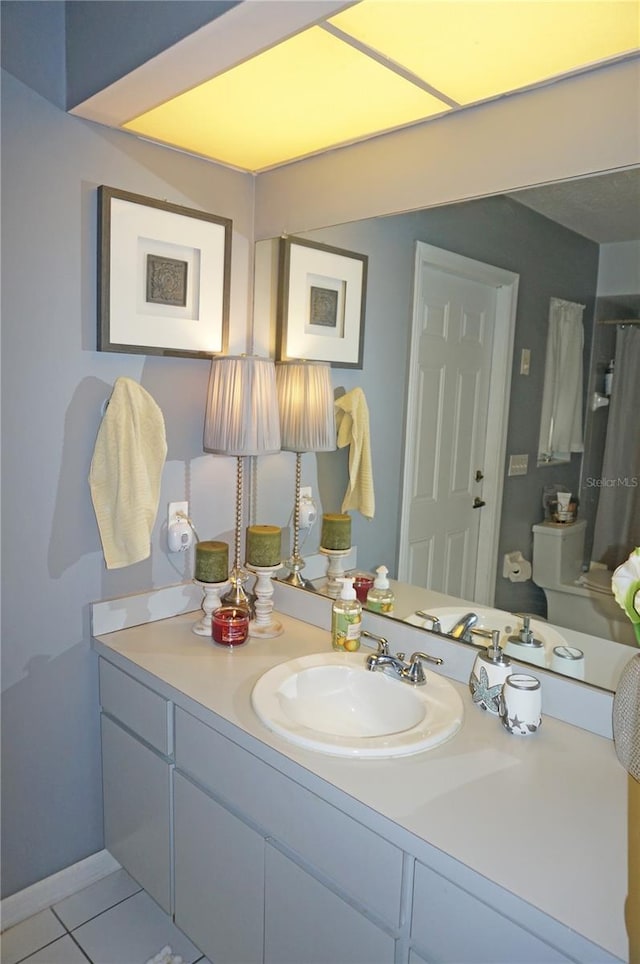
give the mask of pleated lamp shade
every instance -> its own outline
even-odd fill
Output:
[[[327,363],[296,360],[276,363],[276,378],[278,402],[280,412],[281,446],[283,450],[295,452],[311,452],[330,451],[336,449],[336,434],[333,391],[330,373],[330,367]]]
[[[236,356],[220,356],[212,360],[205,417],[204,438],[204,451],[231,456],[250,456],[277,453],[280,449],[280,424],[276,390],[275,367],[272,360],[248,355]]]

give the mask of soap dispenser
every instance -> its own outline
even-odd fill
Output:
[[[500,698],[503,684],[512,671],[510,658],[505,655],[499,644],[500,636],[499,630],[491,630],[491,644],[477,655],[472,670],[469,682],[469,686],[474,704],[498,717],[500,709]]]
[[[368,591],[366,603],[366,608],[371,611],[388,615],[393,613],[395,598],[389,584],[387,567],[383,566],[379,566],[376,570],[376,576],[373,587]]]
[[[352,577],[343,577],[339,580],[342,584],[340,596],[333,602],[331,626],[332,646],[334,650],[352,652],[357,651],[360,647],[361,624],[362,618],[362,606],[356,595]]]

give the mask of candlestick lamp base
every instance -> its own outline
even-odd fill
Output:
[[[229,575],[230,587],[229,591],[222,597],[222,602],[227,605],[238,606],[243,606],[251,611],[252,605],[249,595],[244,588],[244,583],[249,579],[250,575],[245,569],[234,567]]]
[[[302,570],[305,565],[304,559],[300,556],[296,557],[294,556],[283,563],[284,567],[290,570],[289,575],[285,576],[279,577],[279,581],[300,588],[306,589],[315,592],[316,590],[312,582],[305,578],[302,574]]]

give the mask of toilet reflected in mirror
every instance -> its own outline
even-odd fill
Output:
[[[587,526],[586,519],[571,524],[541,523],[533,526],[533,580],[544,592],[547,602],[549,622],[589,634],[603,637],[632,646],[636,645],[633,627],[615,600],[611,588],[612,571],[595,565],[586,572],[582,569]]]

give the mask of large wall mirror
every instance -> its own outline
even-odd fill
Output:
[[[629,480],[617,487],[616,500],[630,497],[629,512],[640,519],[640,500],[632,501],[640,479],[640,439],[633,419],[611,422],[611,405],[592,406],[593,395],[604,395],[606,370],[615,353],[621,326],[604,322],[640,320],[640,169],[601,174],[529,190],[323,228],[300,236],[368,256],[369,264],[362,371],[332,368],[333,382],[337,394],[359,386],[364,390],[369,408],[376,504],[375,519],[368,521],[353,511],[353,544],[358,546],[358,567],[369,571],[386,564],[392,577],[509,612],[547,616],[547,595],[532,579],[516,580],[502,575],[505,555],[515,552],[532,561],[534,525],[543,522],[545,491],[555,486],[579,496],[579,520],[584,522],[583,560],[590,560],[599,500],[604,488],[603,463],[607,434],[627,433],[618,450],[635,452],[635,469],[607,466],[609,476]],[[487,463],[469,465],[467,475],[483,474],[482,485],[468,492],[488,504],[495,517],[489,534],[481,532],[480,560],[489,592],[460,591],[462,563],[430,574],[428,583],[417,576],[403,549],[407,534],[406,480],[407,404],[411,375],[417,241],[427,249],[494,269],[504,279],[516,279],[513,308],[498,314],[493,344],[503,369],[499,374],[494,350],[489,376],[489,429],[500,422]],[[563,464],[537,465],[537,461],[550,299],[561,299],[583,306],[583,430],[585,450]],[[302,485],[311,485],[323,512],[339,511],[347,482],[347,451],[304,456]],[[292,506],[281,495],[292,482],[292,467],[284,455],[261,460],[261,481],[262,514],[286,527]],[[258,243],[256,261],[256,319],[263,327],[274,324],[276,240]],[[586,681],[611,690],[632,649],[615,640],[614,628],[594,626],[591,632],[602,637],[611,664]],[[416,478],[423,472],[434,445],[426,445],[412,469]],[[508,474],[510,457],[529,457],[524,474]],[[304,545],[304,555],[317,550],[319,526]],[[428,372],[422,382],[422,392],[434,387]],[[632,329],[640,342],[640,325],[628,324],[623,330]]]

